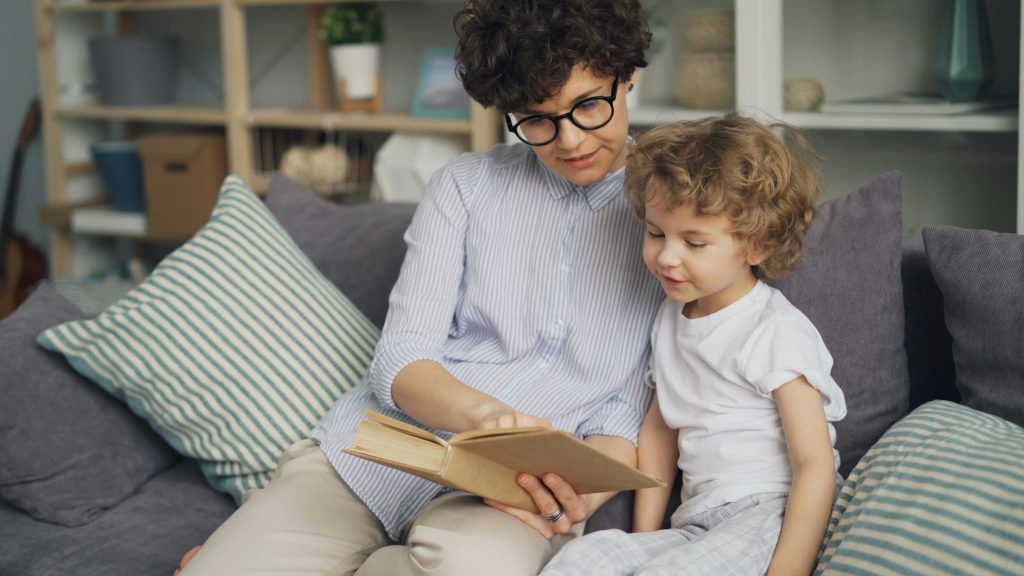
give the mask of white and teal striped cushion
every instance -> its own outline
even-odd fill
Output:
[[[917,409],[889,430],[854,468],[834,507],[823,552],[815,574],[894,575],[902,576],[947,574],[1019,576],[1024,573],[1024,429],[998,417],[950,402],[933,401]]]
[[[380,332],[337,288],[323,277],[241,179],[231,176],[225,181],[209,223],[196,236],[163,260],[149,278],[93,319],[71,322],[51,328],[39,336],[40,345],[63,354],[77,370],[129,405],[183,455],[198,459],[210,484],[240,500],[245,490],[265,485],[281,453],[289,444],[308,436],[320,417],[339,397],[359,381],[370,362]]]

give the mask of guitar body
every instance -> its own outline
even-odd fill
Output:
[[[40,281],[46,277],[47,271],[46,259],[42,252],[31,246],[24,236],[14,231],[13,223],[22,164],[25,150],[38,132],[41,112],[39,101],[36,99],[31,102],[24,118],[12,159],[6,196],[0,221],[0,293],[0,320],[12,312],[27,298],[30,291]]]
[[[45,255],[39,250],[34,247],[20,234],[13,234],[9,241],[4,255],[6,264],[0,292],[0,318],[4,318],[10,314],[23,302],[27,299],[32,289],[42,280],[46,278],[47,268]]]

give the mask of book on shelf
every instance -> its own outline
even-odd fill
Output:
[[[826,100],[821,107],[821,113],[852,114],[918,114],[951,115],[991,110],[1017,106],[1017,98],[995,97],[965,102],[949,102],[942,95],[926,93],[901,93],[863,98],[832,101]]]
[[[516,483],[518,473],[528,473],[539,477],[546,473],[555,473],[567,481],[578,494],[583,494],[664,486],[663,482],[605,454],[566,432],[544,427],[506,428],[468,431],[455,435],[448,441],[417,427],[373,411],[368,410],[359,426],[353,448],[344,449],[346,453],[394,468],[458,490],[466,491],[508,505],[535,512],[536,507],[529,494]]]

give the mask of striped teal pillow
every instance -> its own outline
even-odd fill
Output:
[[[145,281],[93,319],[63,323],[40,334],[38,343],[65,356],[74,368],[123,401],[182,454],[198,460],[210,484],[240,501],[245,490],[265,485],[283,449],[308,436],[323,413],[361,378],[370,361],[380,332],[336,287],[322,276],[243,181],[233,175],[225,181],[209,223],[189,241],[164,259]]]
[[[947,401],[932,401],[917,409],[889,430],[855,467],[836,501],[816,574],[894,575],[985,574],[1024,575],[1024,428],[990,415]]]

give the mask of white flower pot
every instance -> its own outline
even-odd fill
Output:
[[[331,46],[329,54],[335,81],[344,80],[346,88],[347,95],[350,100],[369,100],[375,96],[377,84],[376,79],[379,72],[379,64],[380,44],[351,44]]]

